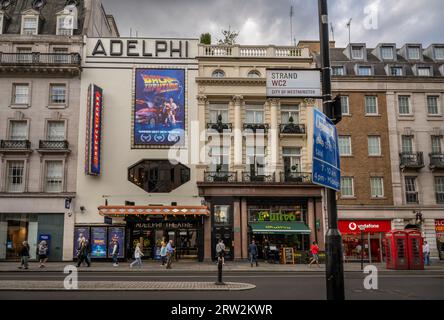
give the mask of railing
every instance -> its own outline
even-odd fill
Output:
[[[297,48],[290,46],[259,46],[237,45],[207,45],[199,44],[199,56],[214,57],[253,57],[276,58],[310,58],[309,48]]]
[[[435,168],[444,168],[444,154],[442,153],[431,153],[430,155],[429,153],[430,161],[430,167]]]
[[[216,131],[219,133],[224,133],[222,132],[227,131],[231,132],[232,130],[232,124],[230,123],[224,123],[218,122],[216,123],[207,123],[207,129]]]
[[[75,65],[79,67],[81,59],[79,53],[33,53],[0,53],[0,65]]]
[[[269,125],[268,124],[256,123],[246,123],[243,125],[243,129],[248,131],[252,131],[255,133],[262,131],[264,132],[262,133],[267,133],[269,129]]]
[[[414,153],[406,152],[402,152],[404,153],[400,153],[400,166],[406,168],[404,167],[411,168],[420,168],[424,167],[423,152],[412,152]]]
[[[246,171],[248,172],[242,172],[242,181],[245,182],[252,182],[256,183],[257,182],[262,182],[267,183],[276,182],[275,175],[275,173],[270,174],[266,174],[260,175],[253,172]]]
[[[280,127],[280,132],[284,134],[305,134],[306,132],[306,128],[304,124],[300,124],[289,123],[285,124],[281,124]]]
[[[216,182],[214,183],[221,182],[237,182],[237,172],[225,171],[205,171],[204,174],[204,181],[207,182]]]
[[[39,143],[39,149],[54,150],[67,150],[69,146],[69,145],[68,141],[54,141],[44,140],[40,140]]]
[[[23,150],[29,150],[31,147],[31,142],[28,140],[1,140],[0,143],[0,149],[4,149]]]
[[[418,196],[418,192],[415,192],[409,191],[407,192],[406,193],[406,203],[411,204],[418,204],[419,202]]]
[[[280,181],[283,183],[307,184],[313,183],[312,182],[312,175],[311,173],[301,172],[281,172],[281,177]]]

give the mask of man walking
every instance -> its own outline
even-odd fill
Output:
[[[28,263],[30,255],[29,250],[30,252],[30,247],[27,241],[23,241],[22,246],[20,250],[21,264],[19,268],[20,269],[25,268],[23,269],[28,269]]]
[[[430,248],[428,243],[426,242],[428,241],[424,241],[423,248],[424,264],[428,266],[430,266]]]
[[[174,251],[173,244],[173,240],[169,240],[169,241],[166,248],[167,252],[167,264],[166,269],[171,269],[172,262],[173,258]]]
[[[256,243],[255,245],[255,240],[252,240],[252,243],[249,245],[248,250],[248,251],[250,258],[251,267],[253,267],[253,260],[256,264],[257,267],[258,265],[257,257],[258,251],[258,249]]]
[[[90,265],[89,261],[87,257],[88,253],[87,242],[86,244],[86,239],[82,239],[80,246],[78,250],[78,254],[77,259],[78,259],[77,263],[77,267],[80,267],[82,263],[86,261],[88,267],[90,267]]]
[[[113,265],[114,267],[118,267],[119,266],[118,262],[119,246],[119,241],[118,243],[117,239],[113,239],[112,244],[112,253]]]
[[[224,265],[224,260],[225,248],[225,244],[223,243],[223,239],[219,239],[219,241],[217,245],[216,246],[216,250],[217,258],[222,260],[222,264]]]

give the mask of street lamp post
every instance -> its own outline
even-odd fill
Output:
[[[363,270],[364,253],[364,226],[359,226],[361,234],[361,270]]]
[[[326,276],[327,300],[345,300],[343,265],[342,242],[342,238],[338,229],[336,195],[335,191],[327,188],[326,191],[328,220],[328,230],[326,236]],[[322,78],[323,108],[325,115],[332,119],[334,118],[333,109],[333,103],[331,87],[331,73],[329,49],[329,34],[328,13],[327,0],[318,0],[320,39]]]

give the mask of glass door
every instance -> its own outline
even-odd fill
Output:
[[[20,258],[19,254],[22,247],[23,241],[27,241],[28,235],[28,222],[19,220],[8,220],[7,230],[6,253],[6,259],[18,259]]]

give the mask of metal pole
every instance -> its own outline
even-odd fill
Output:
[[[363,230],[361,230],[361,270],[363,270],[363,266],[364,252],[364,243]]]
[[[331,189],[326,189],[327,200],[328,230],[326,236],[326,276],[327,300],[345,300],[344,285],[343,265],[342,244],[342,238],[338,228],[337,215],[336,192]],[[331,74],[329,50],[328,10],[327,5],[327,0],[318,0],[320,37],[320,41],[322,68],[323,106],[324,112],[329,118],[333,118],[332,98],[331,87]]]
[[[216,283],[214,284],[219,285],[225,285],[225,284],[222,280],[222,255],[219,255],[218,260],[218,279]]]

